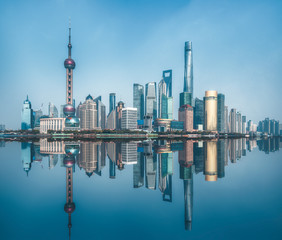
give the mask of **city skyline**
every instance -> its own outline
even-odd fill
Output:
[[[159,82],[162,77],[162,72],[167,69],[173,69],[173,84],[174,110],[179,106],[178,97],[183,88],[183,42],[193,41],[194,98],[203,98],[205,90],[212,89],[224,94],[226,105],[239,111],[255,122],[266,117],[282,120],[278,98],[281,83],[279,78],[282,48],[278,43],[281,39],[281,31],[275,32],[279,25],[281,3],[261,1],[254,3],[224,3],[218,0],[214,5],[191,2],[187,4],[183,2],[171,3],[167,2],[161,6],[155,3],[146,2],[151,8],[151,12],[138,2],[125,5],[123,1],[111,7],[108,1],[105,5],[97,2],[95,6],[87,1],[78,6],[96,23],[92,26],[93,33],[89,31],[89,25],[75,10],[76,4],[71,2],[66,6],[65,2],[52,2],[54,10],[46,9],[43,3],[28,8],[32,2],[25,4],[1,3],[1,20],[8,23],[0,26],[2,55],[0,61],[4,70],[0,73],[1,85],[0,95],[2,101],[10,101],[3,107],[0,122],[8,128],[19,129],[21,108],[24,98],[28,94],[34,110],[40,109],[41,104],[44,103],[44,113],[47,113],[48,102],[52,102],[58,107],[64,103],[65,75],[62,63],[65,57],[65,47],[68,18],[67,13],[59,15],[65,6],[72,18],[72,41],[76,43],[72,50],[78,63],[74,76],[74,98],[78,104],[90,93],[94,96],[102,95],[102,102],[108,107],[108,93],[116,92],[117,102],[122,99],[128,107],[133,106],[132,97],[132,83],[144,85],[149,82]],[[102,18],[110,20],[103,25],[95,21],[89,14],[92,9],[101,9],[110,11]],[[132,25],[128,23],[121,27],[130,18],[137,20],[137,31],[143,29],[146,34],[140,40],[138,32],[128,35]],[[141,7],[141,13],[148,13],[151,20],[155,16],[154,24],[150,27],[147,21],[141,23],[144,17],[131,15]],[[25,14],[34,13],[20,22],[11,19],[13,14],[22,9]],[[114,37],[110,38],[109,33],[116,19],[120,19],[118,30],[113,32]],[[173,31],[175,39],[167,35],[161,36],[167,29],[172,30],[174,23],[178,26]],[[158,14],[158,8],[166,12],[171,12],[170,18],[166,19]],[[263,59],[258,49],[263,49],[263,45],[268,47]],[[185,15],[194,10],[196,12],[184,23]],[[54,13],[54,19],[44,19],[49,13]],[[37,14],[36,6],[43,11],[42,17]],[[114,6],[118,11],[110,18],[109,12],[113,13]],[[16,33],[21,37],[20,45],[14,43],[18,40]],[[204,17],[208,7],[212,7],[212,11]],[[18,67],[18,71],[11,71],[15,63]],[[244,33],[244,38],[238,38],[238,33]],[[210,31],[202,33],[207,27],[211,27]],[[117,40],[117,47],[110,46]],[[114,61],[121,56],[119,64]],[[240,7],[240,14],[234,11]],[[55,27],[53,21],[60,22]],[[124,43],[125,36],[130,36]],[[177,112],[173,111],[175,120]],[[214,17],[211,23],[206,22]],[[228,28],[227,34],[222,33]],[[126,15],[121,19],[121,13]],[[259,15],[263,10],[264,16]],[[16,19],[23,16],[19,14]],[[160,30],[154,32],[159,26]],[[90,5],[90,10],[85,9]],[[227,22],[221,22],[225,18]],[[259,33],[263,27],[263,33]],[[218,56],[212,56],[217,52]],[[10,98],[12,92],[14,97]],[[38,20],[35,24],[34,19]]]

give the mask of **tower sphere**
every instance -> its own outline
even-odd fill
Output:
[[[75,61],[73,59],[69,58],[67,58],[64,62],[64,64],[65,68],[70,69],[74,69],[75,67]]]
[[[68,116],[65,120],[65,127],[79,127],[79,119],[77,117],[73,116]]]
[[[74,212],[75,208],[75,204],[73,202],[71,203],[66,203],[64,206],[64,210],[66,213],[70,213]]]
[[[74,156],[78,154],[79,152],[79,145],[66,145],[65,147],[65,151],[67,155],[71,155]]]
[[[64,114],[67,116],[74,116],[75,114],[75,110],[74,106],[70,104],[66,104],[63,109]]]
[[[69,168],[73,166],[75,164],[75,160],[74,156],[66,155],[64,158],[63,162],[65,167]]]

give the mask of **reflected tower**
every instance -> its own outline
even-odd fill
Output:
[[[69,236],[69,240],[71,237],[71,229],[72,225],[71,220],[71,214],[74,212],[75,208],[75,204],[73,201],[73,170],[75,163],[75,155],[79,152],[77,146],[75,146],[69,145],[65,147],[66,156],[65,156],[63,161],[64,165],[66,168],[66,202],[64,206],[64,210],[68,215],[68,222]]]
[[[205,152],[205,170],[204,168],[205,180],[208,181],[217,181],[218,172],[217,167],[217,142],[215,141],[208,141],[204,143],[206,147]]]

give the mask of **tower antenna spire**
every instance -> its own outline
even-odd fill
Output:
[[[71,58],[71,47],[72,49],[71,40],[71,18],[69,18],[69,37],[68,52],[69,58]]]

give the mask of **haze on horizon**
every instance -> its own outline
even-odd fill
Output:
[[[43,102],[43,112],[47,115],[47,106],[50,101],[58,107],[65,102],[65,83],[66,73],[63,64],[67,54],[69,16],[72,23],[72,56],[76,63],[74,74],[74,96],[76,103],[83,102],[89,93],[94,97],[101,95],[108,112],[109,93],[115,92],[118,100],[123,100],[126,106],[133,106],[133,82],[144,85],[148,82],[154,81],[158,83],[161,79],[163,70],[172,69],[173,77],[174,115],[176,119],[179,102],[179,93],[183,91],[184,65],[184,42],[190,40],[193,44],[194,84],[194,97],[203,98],[205,90],[212,89],[224,94],[228,108],[235,108],[250,119],[256,122],[267,117],[282,121],[282,113],[280,103],[282,67],[282,2],[261,0],[253,1],[227,1],[223,0],[207,1],[164,0],[160,1],[140,0],[131,1],[121,0],[93,1],[89,0],[75,1],[58,0],[42,1],[29,0],[25,1],[0,1],[0,62],[1,66],[0,77],[1,123],[5,124],[7,128],[20,129],[22,103],[28,94],[34,110],[38,110]]]

